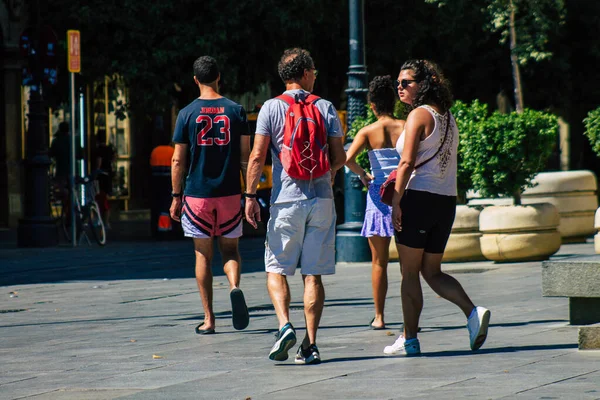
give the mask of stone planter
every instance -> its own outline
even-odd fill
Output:
[[[594,241],[595,253],[600,254],[600,208],[596,211],[595,216],[594,228],[599,232],[594,236]]]
[[[482,235],[479,231],[479,221],[480,209],[464,205],[458,205],[456,209],[456,215],[449,240],[444,253],[443,262],[453,262],[470,261],[485,260],[480,248],[480,239]],[[389,249],[390,260],[398,260],[398,255],[396,245],[393,237]]]
[[[561,247],[561,236],[557,229],[559,222],[559,215],[556,207],[548,203],[517,206],[489,206],[480,213],[479,228],[483,234],[480,239],[481,251],[487,259],[498,262],[510,262],[546,259]]]
[[[458,205],[456,209],[456,216],[453,225],[451,234],[446,247],[442,261],[448,262],[476,261],[485,259],[481,251],[480,244],[480,239],[482,235],[479,230],[479,217],[481,211],[477,208],[464,205]]]
[[[594,215],[598,206],[596,194],[597,186],[596,176],[593,172],[584,170],[576,171],[550,172],[539,173],[533,181],[538,185],[523,192],[522,203],[524,204],[548,202],[557,207],[560,217],[560,223],[558,228],[564,242],[585,242],[585,238],[595,234],[594,223]]]
[[[582,170],[579,171],[545,172],[537,174],[533,182],[536,186],[525,190],[522,195],[522,204],[549,203],[553,204],[558,210],[560,218],[558,229],[564,242],[584,242],[587,237],[594,234],[594,214],[598,206],[596,194],[597,186],[596,178],[593,172]],[[512,199],[504,198],[494,199],[478,198],[476,193],[471,195],[470,205],[509,205],[513,203]]]

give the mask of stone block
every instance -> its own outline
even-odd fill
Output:
[[[600,298],[600,254],[595,256],[575,257],[559,260],[546,261],[542,263],[542,295],[548,297],[565,297]]]
[[[584,257],[574,257],[561,260],[553,260],[542,263],[542,295],[549,297],[569,297],[569,307],[570,323],[574,325],[582,325],[600,323],[600,255]]]
[[[590,325],[591,326],[580,327],[579,330],[578,344],[579,350],[600,350],[600,324]]]

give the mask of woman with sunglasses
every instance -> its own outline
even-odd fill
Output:
[[[417,337],[420,315],[424,304],[419,274],[440,297],[457,305],[466,316],[471,349],[476,350],[482,346],[486,338],[491,311],[474,305],[457,280],[441,271],[441,263],[446,244],[450,234],[455,215],[457,190],[456,185],[458,134],[456,123],[450,111],[453,101],[449,83],[444,77],[438,66],[427,60],[410,60],[402,66],[397,81],[400,100],[412,108],[402,133],[396,144],[396,149],[401,158],[397,171],[392,208],[392,218],[402,275],[401,294],[404,323],[404,331],[392,345],[384,348],[384,355],[420,355],[420,345]]]
[[[379,189],[381,185],[387,178],[390,172],[396,168],[400,159],[394,147],[404,127],[404,120],[396,119],[393,114],[397,97],[393,81],[390,76],[378,76],[373,79],[369,86],[368,101],[377,121],[361,129],[356,136],[347,152],[346,164],[348,168],[359,176],[363,184],[368,188],[367,203],[361,235],[367,237],[372,255],[372,286],[375,309],[375,315],[368,326],[372,329],[377,330],[385,329],[384,314],[385,300],[388,288],[387,269],[389,258],[389,247],[391,238],[394,234],[391,218],[391,207],[382,203],[379,194]],[[369,149],[368,155],[371,166],[371,175],[356,163],[356,157],[365,147]]]

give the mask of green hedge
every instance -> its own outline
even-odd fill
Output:
[[[472,178],[473,171],[465,159],[465,147],[467,142],[467,138],[477,135],[482,123],[484,122],[488,115],[488,106],[476,100],[469,104],[457,100],[451,109],[451,111],[455,118],[459,132],[459,141],[457,159],[457,181],[458,203],[466,203],[466,192],[473,187]]]
[[[587,116],[583,121],[586,129],[585,134],[588,138],[592,146],[594,152],[600,157],[600,108],[590,111]]]
[[[532,186],[531,181],[537,173],[543,169],[554,148],[559,129],[558,118],[554,115],[530,109],[526,109],[521,113],[502,114],[496,111],[486,119],[475,124],[472,130],[467,130],[461,139],[463,146],[463,162],[466,169],[472,171],[473,186],[483,197],[496,197],[502,195],[514,198],[516,204],[520,204],[521,193],[528,187]]]

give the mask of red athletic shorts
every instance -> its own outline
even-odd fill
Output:
[[[229,196],[212,198],[197,198],[188,196],[184,196],[181,220],[185,236],[196,238],[206,238],[216,236],[222,236],[228,238],[238,238],[242,236],[242,219],[241,194]]]

